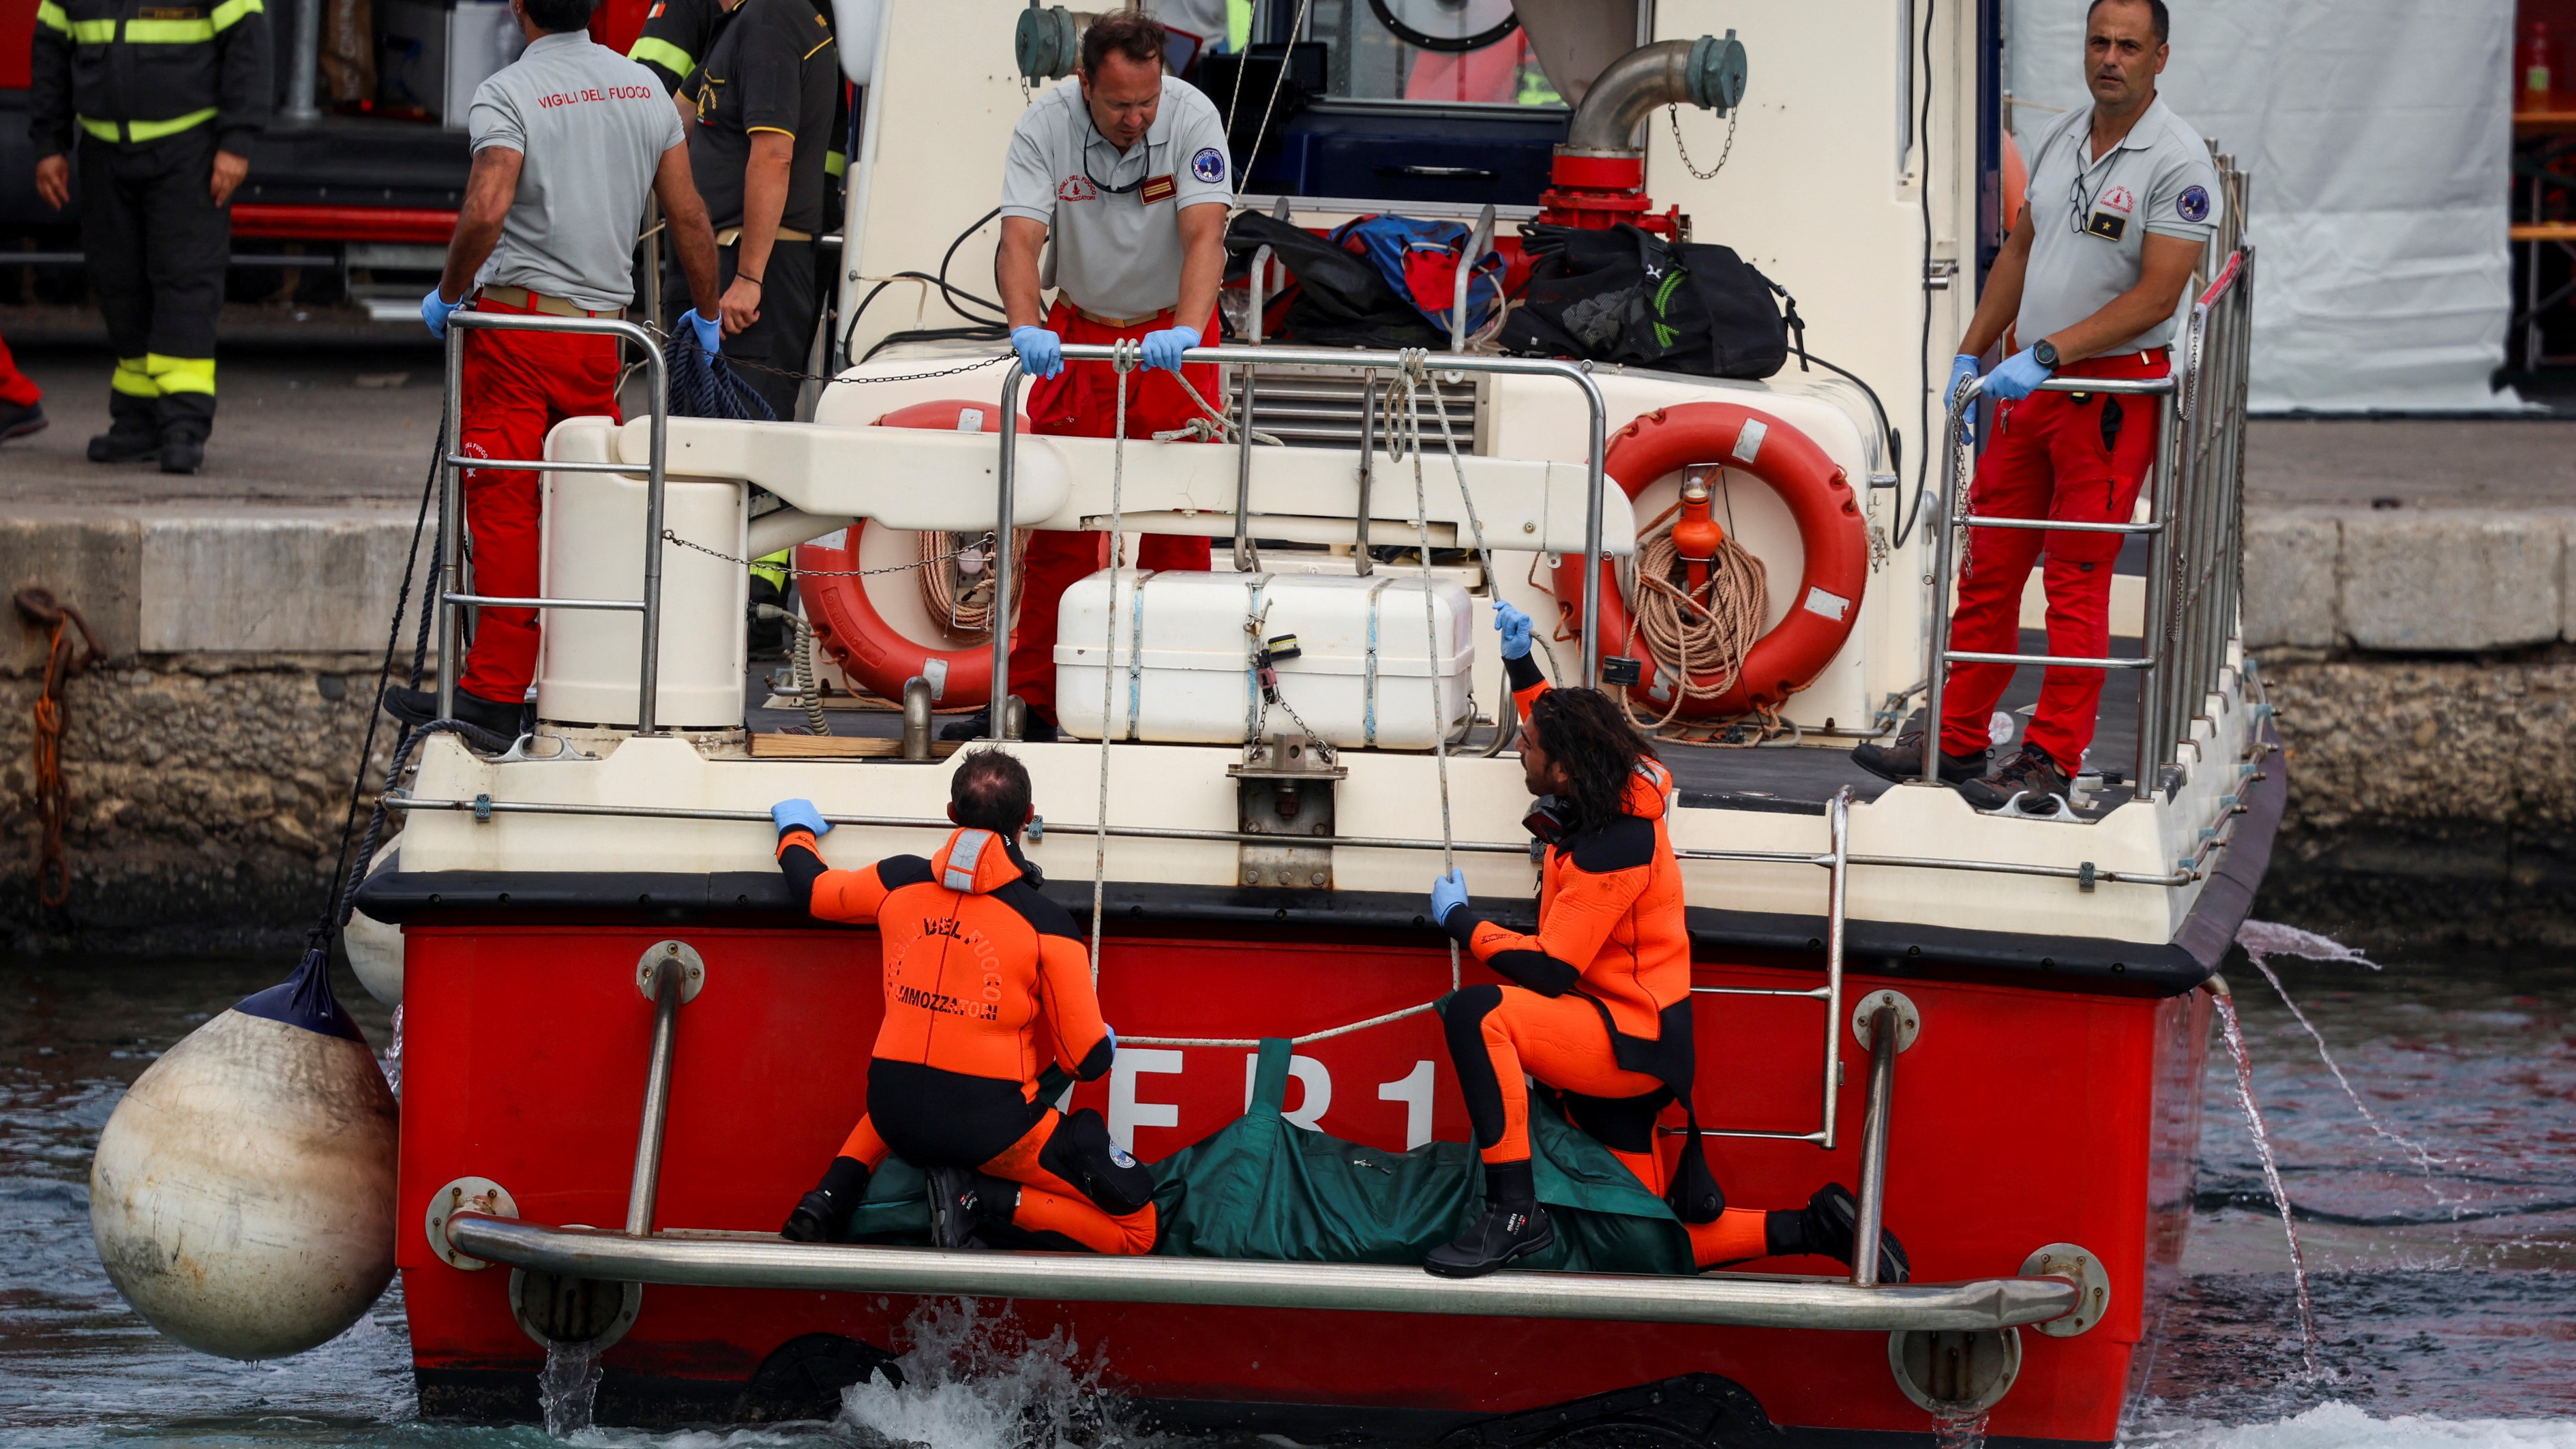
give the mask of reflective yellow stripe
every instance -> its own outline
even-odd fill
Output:
[[[126,395],[150,398],[159,396],[160,389],[148,373],[146,358],[119,358],[111,379],[112,391]]]
[[[70,23],[67,31],[77,43],[111,43],[116,37],[117,20],[112,19],[86,20]]]
[[[684,79],[696,68],[694,58],[687,52],[671,42],[656,37],[646,36],[638,39],[630,50],[629,59],[657,65]]]
[[[215,360],[211,358],[177,358],[148,353],[145,363],[158,390],[163,395],[194,393],[212,395],[215,391]]]
[[[80,115],[77,119],[83,129],[96,138],[110,142],[116,142],[122,139],[120,127],[116,122],[99,120]]]
[[[216,31],[224,30],[250,15],[264,13],[264,5],[261,0],[224,0],[213,9],[211,20]]]
[[[73,26],[64,10],[53,0],[40,0],[36,14],[38,23],[67,36],[73,34]]]
[[[836,149],[825,153],[824,168],[828,175],[837,178],[844,176],[846,171],[846,156]]]
[[[136,19],[125,22],[124,39],[131,44],[185,44],[210,42],[218,26],[211,20],[156,20]]]
[[[185,131],[211,120],[218,114],[217,109],[212,107],[164,121],[132,121],[127,123],[127,139],[137,143],[150,141]]]
[[[748,571],[754,576],[767,579],[775,586],[783,591],[786,586],[788,571],[792,566],[792,549],[783,549],[775,553],[752,561]]]

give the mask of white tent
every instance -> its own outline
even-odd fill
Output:
[[[2491,390],[2512,308],[2509,253],[2511,0],[2172,0],[2172,57],[2159,85],[2167,104],[2251,173],[2250,233],[2260,249],[2251,403],[2259,411],[2464,410],[2520,406],[2513,393]],[[2011,125],[2024,150],[2063,109],[2086,105],[2082,0],[2006,0]]]

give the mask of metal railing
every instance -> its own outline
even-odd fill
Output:
[[[666,364],[660,347],[644,328],[623,320],[460,310],[450,316],[446,341],[444,423],[440,470],[440,550],[438,714],[453,719],[463,643],[459,606],[634,612],[642,616],[636,734],[655,734],[668,420]],[[634,474],[632,463],[474,458],[461,453],[462,369],[466,334],[474,329],[610,336],[642,348],[647,374],[650,420],[641,598],[633,601],[484,595],[472,591],[462,542],[465,517],[460,470]]]
[[[1839,1049],[1843,1010],[1847,888],[1849,865],[1849,811],[1853,798],[1853,788],[1844,785],[1828,802],[1829,851],[1822,857],[1795,857],[1823,865],[1829,872],[1825,948],[1826,984],[1808,989],[1691,986],[1692,994],[1811,999],[1824,1003],[1822,1122],[1819,1130],[1804,1133],[1776,1131],[1701,1128],[1704,1136],[1812,1142],[1827,1152],[1836,1147],[1839,1092],[1843,1076]]]
[[[1972,462],[1961,442],[1965,418],[1982,389],[1982,380],[1965,381],[1949,399],[1946,412],[1941,528],[1935,533],[1923,785],[1937,785],[1945,676],[1950,665],[1961,663],[2136,671],[2141,675],[2132,793],[2139,801],[2153,797],[2162,767],[2173,763],[2206,694],[2215,688],[2234,629],[2241,575],[2242,441],[2250,335],[2253,250],[2230,252],[2194,305],[2171,375],[2159,379],[2052,378],[2040,390],[2078,394],[2172,398],[2173,406],[2159,406],[2155,464],[2142,493],[2148,505],[2145,521],[2082,523],[1973,514]],[[2145,616],[2138,658],[2086,657],[1957,650],[1951,647],[1951,597],[1961,531],[1973,528],[2145,536],[2149,549]]]
[[[1584,618],[1599,618],[1603,535],[1607,416],[1604,398],[1584,365],[1560,360],[1476,355],[1436,354],[1435,370],[1557,377],[1581,389],[1588,409]],[[1004,375],[1000,400],[1001,430],[997,494],[994,619],[1012,618],[1013,568],[1011,526],[1014,520],[1018,401],[1026,374],[1015,358]],[[1414,359],[1406,352],[1232,345],[1190,348],[1183,363],[1233,364],[1249,368],[1263,363],[1364,372],[1371,369],[1404,370]],[[995,629],[992,649],[990,739],[1001,739],[1009,688],[1009,630]],[[1235,531],[1237,560],[1249,557],[1249,463],[1253,429],[1248,425],[1238,430],[1239,464]],[[1065,344],[1060,351],[1065,364],[1111,363],[1119,353],[1115,346],[1099,344]],[[1586,686],[1597,682],[1601,650],[1598,630],[1585,631],[1580,678]],[[1244,417],[1250,416],[1248,387]]]

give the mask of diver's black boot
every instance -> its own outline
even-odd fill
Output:
[[[1858,1205],[1850,1192],[1837,1182],[1818,1189],[1805,1209],[1769,1211],[1765,1220],[1766,1246],[1771,1256],[1822,1255],[1852,1264]],[[1899,1284],[1910,1281],[1910,1266],[1903,1246],[1892,1232],[1882,1228],[1880,1235],[1877,1282]]]
[[[837,1242],[866,1193],[870,1175],[868,1166],[856,1159],[840,1155],[834,1159],[817,1188],[805,1194],[782,1227],[780,1237],[793,1242]]]
[[[979,1230],[1007,1225],[1018,1204],[1018,1185],[963,1167],[934,1167],[927,1170],[933,1245],[946,1250],[989,1247]]]
[[[1552,1246],[1555,1234],[1545,1212],[1536,1202],[1531,1164],[1526,1160],[1515,1163],[1485,1164],[1487,1195],[1484,1214],[1456,1241],[1430,1251],[1423,1263],[1432,1275],[1459,1278],[1487,1275],[1520,1258]]]

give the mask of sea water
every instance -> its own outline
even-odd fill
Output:
[[[2302,1238],[2318,1330],[2317,1372],[2308,1373],[2278,1204],[2237,1111],[2235,1065],[2212,1040],[2193,1233],[2124,1432],[2127,1443],[2197,1449],[2576,1449],[2576,962],[2534,955],[2417,955],[2375,949],[2385,967],[2273,957],[2268,962],[2307,1027],[2253,970],[2231,970],[2252,1076]],[[206,1016],[285,974],[285,959],[0,964],[0,1449],[397,1445],[429,1449],[543,1449],[543,1427],[468,1428],[416,1419],[399,1286],[338,1340],[291,1360],[246,1366],[193,1354],[162,1339],[126,1309],[95,1262],[87,1226],[86,1167],[99,1130],[130,1080]],[[742,1449],[831,1444],[877,1449],[1294,1449],[1288,1440],[1255,1432],[1196,1442],[1153,1434],[1118,1399],[1098,1345],[1030,1336],[989,1306],[946,1302],[925,1310],[905,1330],[902,1389],[872,1380],[850,1391],[834,1423],[658,1434],[563,1424],[571,1443],[623,1449]],[[347,981],[343,993],[381,1050],[392,1040],[387,1015]],[[2318,1055],[2324,1044],[2354,1096]]]

